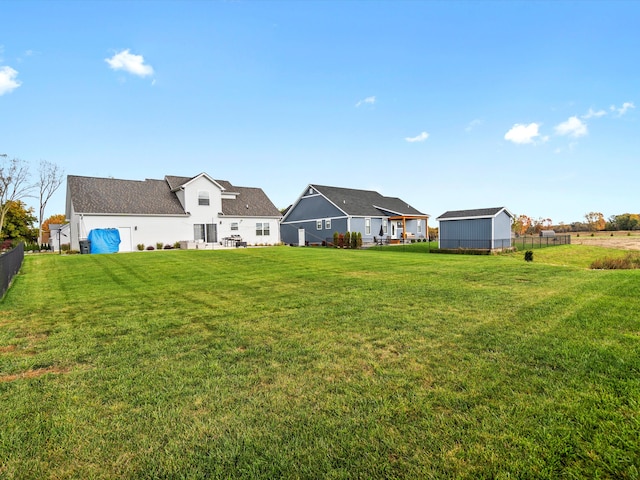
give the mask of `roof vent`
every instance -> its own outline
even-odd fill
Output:
[[[249,209],[249,205],[247,204],[246,203],[246,208]]]

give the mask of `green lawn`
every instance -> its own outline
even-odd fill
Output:
[[[575,245],[536,250],[531,264],[523,260],[523,252],[494,256],[439,255],[397,250],[364,251],[281,247],[219,251],[164,251],[109,255],[30,255],[0,307],[0,478],[362,478],[640,478],[640,271],[589,271],[590,262],[613,251]]]

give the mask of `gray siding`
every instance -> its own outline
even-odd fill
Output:
[[[340,219],[331,219],[331,229],[326,229],[323,220],[323,229],[317,230],[316,221],[304,221],[282,224],[280,226],[281,241],[286,244],[292,244],[297,245],[298,241],[298,228],[305,228],[305,240],[310,243],[319,243],[333,238],[333,233],[336,232],[342,233],[346,231],[346,218]]]
[[[304,220],[330,218],[344,216],[344,213],[342,212],[320,195],[319,195],[300,198],[300,200],[286,216],[285,222],[294,222]]]
[[[467,248],[488,249],[492,248],[491,244],[492,232],[492,222],[490,218],[485,218],[481,219],[455,220],[440,221],[440,229],[439,233],[440,239],[440,248],[450,249],[459,248]]]

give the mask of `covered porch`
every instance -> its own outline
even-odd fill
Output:
[[[426,238],[428,237],[428,223],[429,215],[396,215],[389,217],[389,221],[396,222],[397,227],[390,240],[391,243],[398,243],[413,239]],[[424,224],[420,221],[424,220]]]

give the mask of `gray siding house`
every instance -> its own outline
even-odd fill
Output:
[[[418,239],[427,237],[427,225],[429,216],[412,207],[402,200],[394,197],[386,197],[374,191],[309,184],[298,199],[286,212],[280,225],[281,242],[293,245],[320,244],[324,241],[332,241],[333,233],[361,232],[364,244],[382,240],[394,243],[413,238]]]
[[[469,210],[448,211],[438,217],[439,227],[439,248],[446,249],[455,249],[462,248],[491,250],[511,248],[511,226],[514,215],[504,207],[489,208]]]

